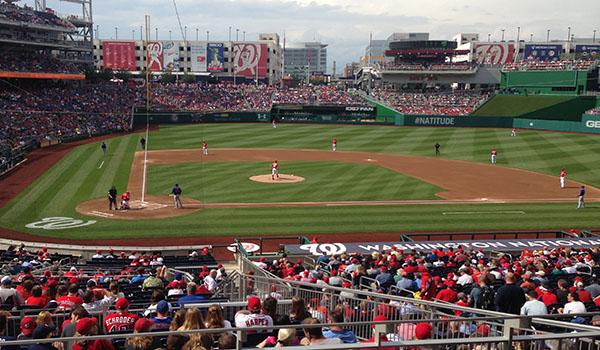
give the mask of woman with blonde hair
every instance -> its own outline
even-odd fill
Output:
[[[231,328],[231,324],[229,320],[225,320],[222,312],[222,308],[218,305],[214,304],[209,307],[207,313],[206,318],[204,322],[206,328]]]
[[[212,337],[206,334],[202,334],[186,333],[187,334],[169,336],[167,343],[169,349],[180,349],[187,343],[194,339],[194,343],[201,342],[205,348],[212,348]],[[176,331],[187,331],[205,329],[204,321],[200,310],[196,308],[191,308],[186,311],[184,322]]]
[[[45,325],[52,326],[54,325],[54,322],[52,318],[52,314],[50,312],[46,311],[41,311],[38,315],[36,321],[36,325],[39,326]]]

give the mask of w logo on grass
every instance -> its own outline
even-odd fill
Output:
[[[322,244],[308,244],[300,246],[300,249],[310,251],[311,254],[316,255],[321,255],[323,252],[327,255],[331,255],[340,254],[346,252],[346,248],[344,244],[340,243],[326,243]]]
[[[49,218],[44,218],[40,221],[35,222],[27,224],[25,227],[34,229],[57,230],[73,228],[88,226],[96,223],[96,220],[90,220],[86,222],[82,220],[66,217],[47,217]]]

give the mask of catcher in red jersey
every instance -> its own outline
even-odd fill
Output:
[[[272,180],[275,180],[275,178],[279,179],[278,169],[279,165],[277,160],[275,160],[272,164]]]
[[[129,331],[133,331],[135,323],[139,318],[139,316],[128,311],[129,303],[126,298],[118,298],[115,303],[116,312],[111,314],[107,315],[104,322],[106,331],[108,333],[122,332]]]

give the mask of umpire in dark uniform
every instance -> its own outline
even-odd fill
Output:
[[[142,150],[145,150],[146,145],[146,141],[144,137],[141,137],[140,142],[140,143]]]
[[[108,192],[109,208],[109,210],[112,210],[114,204],[115,211],[116,210],[118,209],[116,200],[117,196],[117,190],[115,186],[113,185]]]

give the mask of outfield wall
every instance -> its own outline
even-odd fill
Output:
[[[147,117],[150,124],[175,124],[198,123],[211,123],[234,122],[244,123],[245,122],[271,122],[271,115],[269,112],[261,113],[252,112],[206,113],[180,112],[154,112],[146,113],[140,110],[135,110],[133,117],[133,125],[145,125]]]
[[[536,119],[523,119],[519,118],[514,119],[513,127],[521,129],[541,129],[546,130],[568,132],[591,133],[600,134],[600,115],[589,115],[585,114],[580,122],[570,121],[544,120]]]
[[[397,115],[395,121],[395,125],[400,126],[411,126],[434,127],[480,127],[503,128],[511,128],[513,124],[513,118],[509,117],[481,117],[459,116],[427,115]]]

